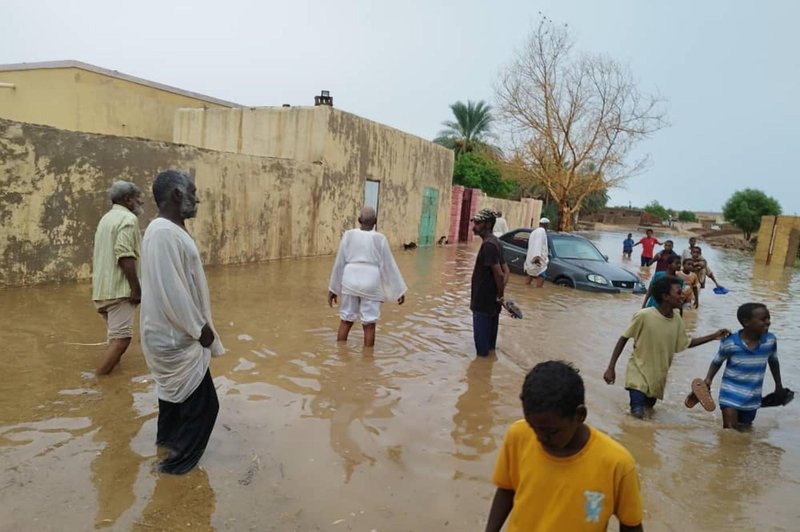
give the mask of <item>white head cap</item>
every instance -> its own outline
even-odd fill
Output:
[[[550,220],[548,218],[544,217],[542,217],[539,222],[540,226],[542,224],[550,224]]]

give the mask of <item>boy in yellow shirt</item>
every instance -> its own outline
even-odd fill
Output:
[[[606,531],[610,517],[615,514],[620,523],[620,531],[642,531],[643,512],[639,484],[634,459],[626,449],[607,435],[584,423],[587,413],[583,380],[574,367],[565,362],[549,361],[536,365],[526,377],[520,396],[525,418],[512,424],[507,433],[494,470],[493,482],[497,487],[486,528],[486,532],[499,532],[508,517],[508,532],[569,531]]]

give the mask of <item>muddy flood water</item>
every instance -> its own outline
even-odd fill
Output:
[[[489,478],[507,425],[521,416],[518,394],[525,371],[537,362],[557,357],[577,364],[586,380],[589,422],[623,442],[639,462],[648,531],[800,530],[800,404],[760,410],[752,434],[722,432],[719,413],[685,409],[682,402],[692,377],[704,376],[717,344],[710,344],[676,355],[665,398],[650,421],[636,421],[626,413],[627,396],[621,383],[608,387],[601,378],[612,348],[641,302],[640,296],[590,294],[548,285],[539,292],[525,285],[522,277],[514,275],[506,292],[526,312],[524,321],[501,318],[497,360],[475,360],[468,303],[469,281],[477,245],[395,252],[410,289],[405,306],[385,304],[374,351],[364,352],[360,328],[355,328],[346,347],[335,345],[336,314],[324,303],[332,257],[208,270],[215,321],[229,353],[210,364],[221,403],[217,425],[199,468],[180,478],[154,473],[157,402],[137,338],[113,375],[98,381],[91,374],[102,348],[105,330],[91,303],[89,284],[38,287],[0,291],[0,383],[0,531],[90,530],[475,531],[484,527],[493,491]],[[753,266],[749,256],[707,248],[705,256],[730,294],[720,297],[705,289],[699,312],[686,313],[689,330],[702,335],[721,327],[736,328],[736,306],[754,299],[770,306],[786,386],[800,389],[800,272]],[[620,262],[622,234],[588,234],[613,261]],[[630,345],[617,368],[623,376]],[[764,393],[774,385],[768,373]]]

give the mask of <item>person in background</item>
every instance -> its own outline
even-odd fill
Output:
[[[377,322],[380,317],[380,306],[385,300],[396,301],[400,305],[404,304],[407,287],[392,254],[386,237],[374,230],[377,222],[376,211],[370,207],[363,207],[358,219],[360,227],[346,231],[342,237],[332,272],[329,285],[328,302],[331,307],[340,297],[340,323],[336,341],[345,342],[355,321],[360,318],[363,327],[365,348],[374,346]]]
[[[502,212],[498,211],[494,229],[493,234],[499,238],[499,237],[503,235],[509,231],[509,227],[504,217]]]
[[[697,238],[695,237],[690,237],[689,241],[688,246],[682,253],[682,257],[684,260],[687,259],[692,258],[692,254],[691,253],[693,248],[696,247],[697,243]]]
[[[712,381],[724,362],[726,365],[720,389],[719,401],[723,422],[723,428],[731,428],[739,430],[750,428],[762,401],[762,389],[766,369],[768,365],[775,383],[775,394],[781,401],[786,393],[782,383],[777,350],[776,336],[768,331],[771,323],[769,311],[765,305],[758,303],[748,303],[738,307],[737,318],[743,328],[722,341],[717,354],[711,363],[704,383],[711,389]]]
[[[536,288],[542,288],[546,278],[546,272],[549,260],[549,247],[548,243],[547,232],[550,222],[548,218],[544,217],[539,220],[539,227],[534,230],[529,237],[527,254],[524,264],[524,269],[528,276],[526,284],[530,285],[535,278],[536,280]]]
[[[658,280],[667,276],[674,277],[678,280],[681,286],[681,292],[684,288],[684,281],[677,274],[681,267],[681,259],[679,255],[676,255],[669,257],[666,270],[655,272],[650,281],[648,291],[645,295],[642,306],[642,308],[651,307],[657,307],[658,305],[652,293],[653,287]]]
[[[714,282],[715,286],[719,288],[720,286],[716,279],[707,262],[702,255],[702,249],[699,245],[692,248],[691,252],[693,264],[699,280],[701,289],[705,288],[706,278],[710,278]]]
[[[485,532],[499,532],[508,519],[508,532],[590,531],[605,532],[612,514],[618,519],[620,532],[642,531],[643,512],[639,481],[633,456],[623,446],[604,433],[585,423],[587,415],[584,383],[577,370],[567,362],[548,361],[537,364],[526,376],[520,396],[524,418],[515,422],[509,427],[497,459],[492,480],[496,489]]]
[[[627,238],[623,242],[623,258],[630,260],[635,242],[632,237],[632,233],[628,233]]]
[[[106,324],[108,345],[102,361],[96,369],[96,375],[107,375],[117,366],[132,340],[135,309],[141,299],[141,290],[139,278],[139,261],[141,249],[141,233],[137,217],[143,214],[142,194],[135,184],[127,181],[115,181],[108,192],[113,206],[101,219],[96,230],[94,242],[92,285],[92,298],[96,309]]]
[[[224,350],[212,321],[209,290],[199,251],[184,222],[196,216],[198,203],[195,184],[190,176],[182,171],[168,170],[158,174],[151,188],[160,214],[146,229],[142,245],[142,276],[143,292],[141,312],[141,342],[146,362],[155,380],[158,400],[158,414],[156,444],[170,452],[158,466],[160,473],[183,474],[194,468],[203,455],[217,419],[219,403],[209,366],[211,357],[222,355]]]
[[[651,288],[651,292],[658,306],[645,308],[635,313],[629,326],[619,339],[613,350],[608,367],[603,376],[606,383],[612,385],[616,380],[615,366],[629,339],[634,339],[633,352],[627,366],[625,386],[629,393],[631,416],[642,419],[647,410],[651,410],[659,399],[663,399],[669,369],[675,353],[716,340],[721,340],[731,333],[725,329],[721,329],[712,334],[697,338],[690,338],[686,331],[685,324],[679,313],[683,300],[679,278],[666,276],[657,281]]]
[[[693,308],[697,309],[699,306],[699,280],[694,270],[694,265],[692,259],[683,259],[683,269],[676,272],[676,274],[684,283],[683,293],[684,299],[684,304],[683,308]]]
[[[510,273],[503,255],[502,245],[492,231],[496,220],[495,213],[489,209],[482,209],[472,218],[474,234],[481,237],[483,242],[477,255],[471,281],[471,289],[470,308],[473,314],[473,332],[477,357],[487,357],[495,354],[500,312],[505,302],[504,292]]]
[[[641,268],[647,267],[651,264],[654,254],[654,247],[662,244],[659,240],[653,236],[653,229],[647,229],[645,237],[641,238],[638,242],[634,244],[634,247],[640,245],[642,246],[641,261]]]
[[[667,264],[670,259],[674,257],[681,258],[674,250],[674,242],[670,240],[665,241],[663,250],[656,254],[649,264],[656,263],[656,272],[665,271],[667,268]]]

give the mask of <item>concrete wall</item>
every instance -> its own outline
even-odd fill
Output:
[[[0,118],[23,122],[47,125],[68,130],[172,141],[174,113],[177,109],[189,107],[221,107],[216,104],[148,86],[82,69],[73,68],[51,68],[11,71],[6,70],[0,71],[0,82],[15,84],[15,89],[0,88]]]
[[[448,234],[450,219],[450,205],[453,158],[452,152],[433,143],[375,122],[326,106],[315,107],[224,109],[187,109],[176,112],[174,131],[175,142],[216,150],[236,153],[292,159],[319,166],[328,182],[351,184],[342,192],[343,200],[336,213],[324,214],[335,218],[343,230],[356,224],[358,205],[364,202],[364,181],[370,180],[380,181],[379,204],[379,231],[384,232],[392,245],[418,240],[423,191],[428,186],[439,190],[439,201],[435,239]]]
[[[113,179],[124,179],[136,182],[148,197],[142,227],[157,213],[149,191],[155,173],[166,168],[186,169],[195,176],[201,202],[198,218],[189,225],[207,264],[229,264],[335,253],[342,230],[352,226],[364,195],[361,181],[354,178],[347,179],[326,170],[319,164],[206,150],[177,144],[74,132],[0,119],[0,286],[6,286],[90,278],[94,231],[98,221],[110,206],[105,194]],[[414,225],[400,218],[388,219],[385,225]],[[404,212],[386,208],[390,212]]]
[[[800,243],[800,217],[790,216],[763,216],[758,234],[755,261],[764,264],[770,264],[789,267],[794,265]]]
[[[538,227],[538,221],[541,217],[542,201],[528,198],[526,198],[520,201],[516,201],[494,198],[482,194],[479,201],[479,209],[488,208],[502,212],[507,221],[510,230],[525,227]]]

